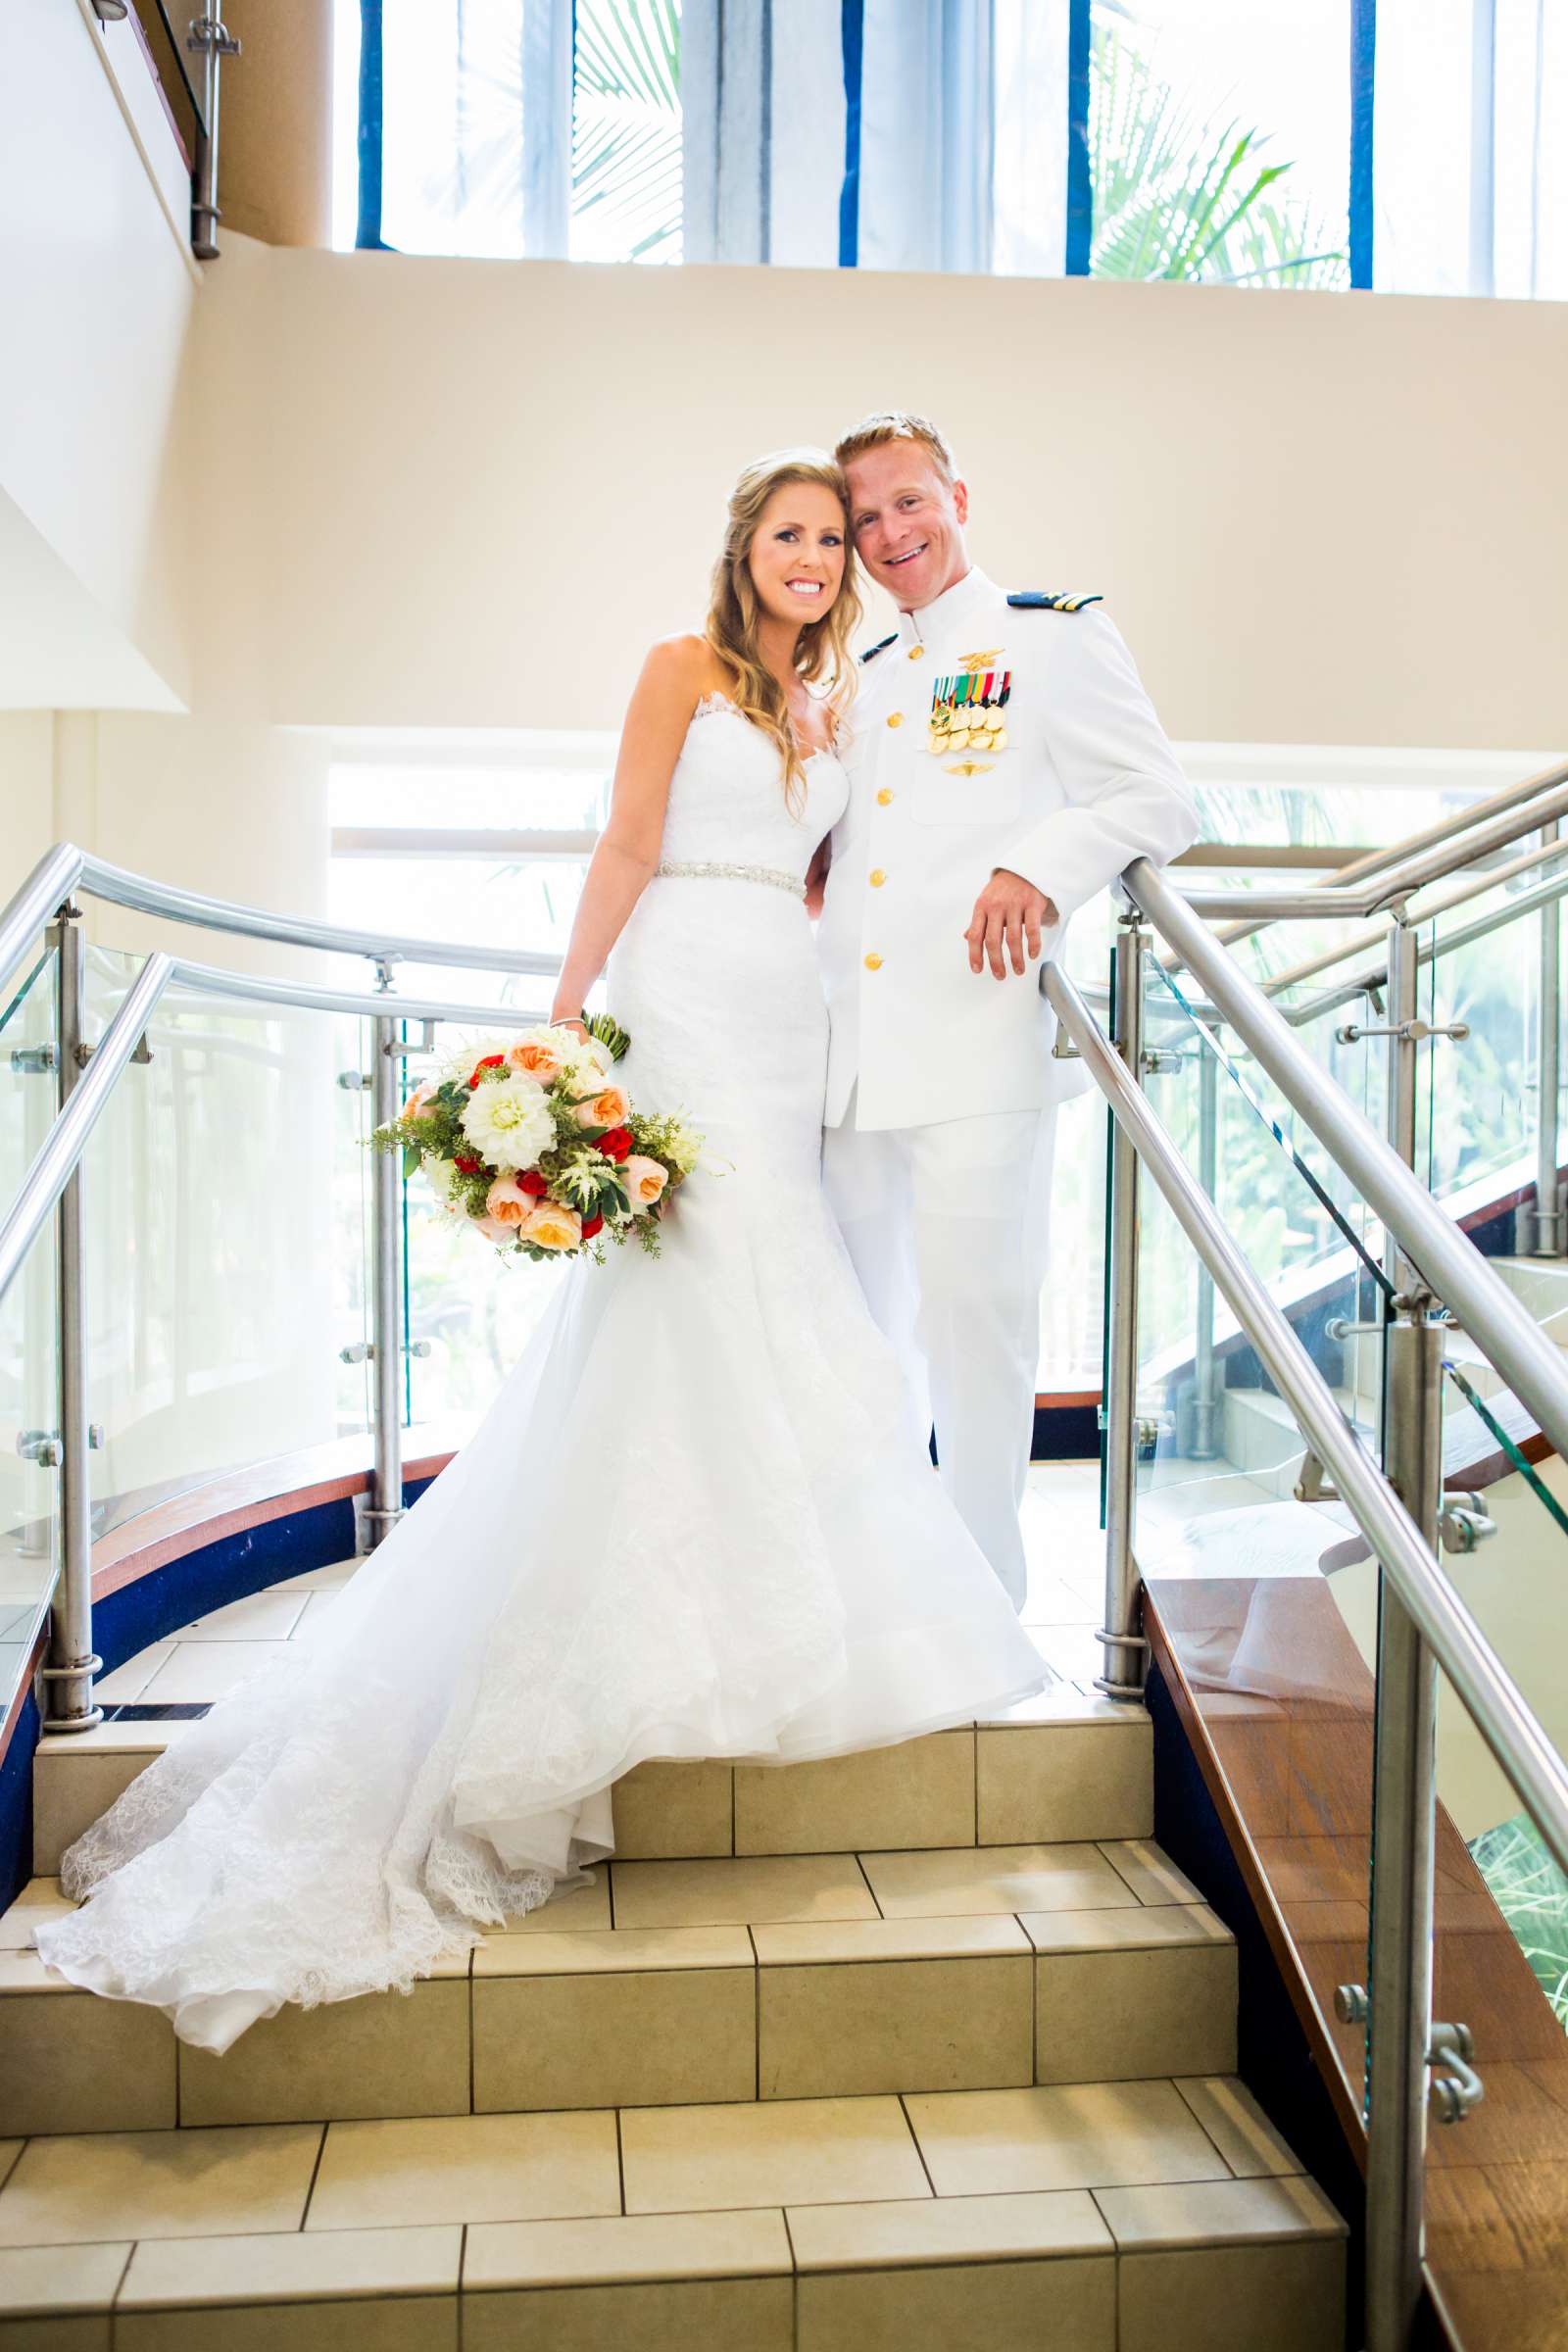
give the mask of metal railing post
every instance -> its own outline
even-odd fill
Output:
[[[58,1263],[57,1267],[60,1561],[51,1613],[49,1651],[39,1676],[48,1696],[41,1723],[45,1733],[84,1732],[102,1721],[102,1709],[93,1702],[93,1677],[102,1667],[92,1645],[90,1434],[87,1401],[87,1323],[83,1257],[82,1166],[78,1163],[60,1197],[57,1211]],[[63,1110],[81,1075],[84,950],[78,910],[68,902],[61,907],[53,935],[58,956],[58,1102]]]
[[[229,33],[216,8],[191,20],[184,47],[200,59],[201,100],[195,137],[196,150],[193,181],[191,237],[193,253],[200,259],[218,258],[217,229],[220,215],[218,192],[220,60],[241,54],[241,43]]]
[[[1559,1203],[1558,1161],[1558,1121],[1560,1067],[1560,902],[1554,901],[1541,909],[1538,1057],[1536,1214],[1532,1255],[1554,1258],[1563,1254],[1562,1213]],[[1559,824],[1554,820],[1540,829],[1543,848],[1559,838]]]
[[[1098,1637],[1103,1645],[1105,1670],[1096,1686],[1112,1697],[1141,1700],[1146,1644],[1138,1630],[1138,1573],[1132,1548],[1138,1449],[1137,1388],[1137,1318],[1139,1276],[1139,1162],[1136,1148],[1120,1122],[1113,1122],[1111,1150],[1106,1378],[1104,1405],[1105,1486],[1105,1619]],[[1116,931],[1114,996],[1115,1043],[1134,1085],[1143,1085],[1144,955],[1150,937],[1135,909],[1124,914]]]
[[[1437,1672],[1434,1657],[1384,1570],[1380,1575],[1373,1788],[1367,2101],[1366,2352],[1402,2352],[1410,2344],[1420,2297],[1425,2147],[1432,2009]],[[1428,1547],[1435,1552],[1442,1481],[1442,1330],[1427,1318],[1428,1297],[1400,1294],[1386,1338],[1386,1470]]]
[[[373,1461],[371,1500],[365,1513],[370,1546],[380,1543],[403,1514],[402,1433],[402,1261],[400,1220],[402,1187],[400,1154],[377,1151],[372,1161],[372,1261],[371,1343],[373,1358]],[[400,1065],[396,1016],[388,1015],[371,1019],[371,1126],[388,1125],[400,1112]],[[392,973],[389,963],[377,964],[378,988],[390,990]]]
[[[1194,1400],[1189,1457],[1204,1462],[1218,1457],[1220,1401],[1214,1347],[1215,1292],[1212,1276],[1200,1258],[1197,1277]],[[1216,1054],[1205,1047],[1199,1054],[1199,1179],[1210,1202],[1216,1199],[1218,1160],[1218,1062]]]
[[[1416,1162],[1416,1123],[1419,1040],[1415,1033],[1419,1015],[1420,946],[1418,933],[1397,914],[1391,925],[1388,949],[1387,1019],[1389,1024],[1386,1130],[1389,1142],[1406,1167],[1414,1170]],[[1396,1291],[1405,1291],[1418,1280],[1391,1235],[1385,1246],[1385,1269]]]

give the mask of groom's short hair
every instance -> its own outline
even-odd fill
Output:
[[[957,470],[952,448],[938,426],[927,418],[911,412],[890,411],[870,414],[839,441],[834,454],[841,469],[846,469],[854,461],[873,449],[901,440],[911,440],[923,446],[950,488],[957,478]]]

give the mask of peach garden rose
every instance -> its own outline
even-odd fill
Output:
[[[628,1197],[634,1207],[649,1205],[661,1197],[668,1182],[667,1170],[661,1162],[633,1152],[623,1162],[621,1171]]]
[[[631,1111],[628,1098],[619,1087],[607,1086],[577,1105],[577,1120],[582,1127],[612,1129],[622,1124]]]
[[[582,1238],[582,1220],[577,1212],[553,1200],[543,1200],[538,1202],[518,1230],[521,1237],[537,1247],[548,1250],[576,1250]]]

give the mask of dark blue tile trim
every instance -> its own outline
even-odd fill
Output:
[[[1091,93],[1092,26],[1091,0],[1070,0],[1068,37],[1067,94],[1067,161],[1064,272],[1069,275],[1090,273],[1094,220],[1092,168],[1089,131]]]
[[[384,249],[381,231],[383,130],[383,46],[382,0],[360,0],[361,41],[359,82],[357,248]]]
[[[839,267],[856,268],[858,262],[859,196],[864,0],[842,0],[841,11],[842,69],[846,110],[845,166],[840,201],[839,227]]]
[[[1376,67],[1376,0],[1351,0],[1350,81],[1350,138],[1348,215],[1350,280],[1352,289],[1370,290],[1374,283],[1374,132]]]

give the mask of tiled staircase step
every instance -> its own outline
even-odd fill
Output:
[[[199,2131],[177,2136],[134,2133],[36,2141],[0,2150],[0,2335],[102,2351],[151,2352],[288,2344],[290,2352],[505,2352],[525,2344],[576,2352],[701,2345],[704,2352],[1314,2352],[1343,2339],[1345,2226],[1238,2082],[1159,2082],[1017,2090],[975,2097],[811,2099],[747,2109],[716,2107]],[[1264,2170],[1239,2180],[1200,2120],[1208,2112]],[[946,2173],[966,2163],[990,2183],[986,2193],[946,2193]]]
[[[622,1860],[827,1853],[865,1847],[883,1849],[1144,1837],[1152,1829],[1152,1725],[1146,1711],[1056,1685],[995,1724],[942,1732],[897,1745],[814,1763],[782,1766],[656,1761],[638,1766],[616,1786],[613,1798],[616,1852]],[[65,1849],[182,1730],[179,1720],[110,1721],[83,1735],[58,1735],[40,1741],[35,1760],[33,1805],[35,1869],[56,1872]]]
[[[0,2077],[13,2129],[51,2132],[769,2101],[1224,2073],[1235,2064],[1236,1958],[1229,1932],[1152,1844],[1104,1843],[612,1863],[594,1886],[534,1912],[413,1989],[281,2013],[253,2027],[221,2060],[177,2042],[161,2012],[85,1993],[48,1973],[34,1950],[0,1948]],[[20,1944],[60,1900],[54,1882],[36,1881],[0,1926],[0,1943]]]

